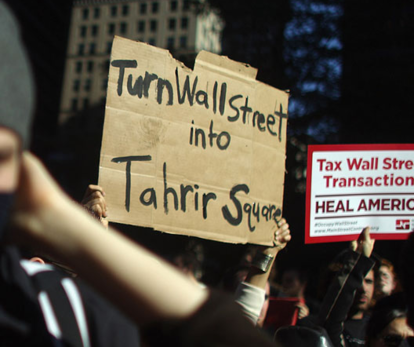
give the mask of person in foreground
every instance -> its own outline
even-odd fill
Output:
[[[365,311],[363,305],[367,300],[358,301],[358,316],[350,310],[355,306],[355,298],[358,298],[358,291],[365,293],[364,284],[376,263],[370,257],[374,246],[375,240],[371,239],[370,234],[370,228],[366,227],[361,233],[357,241],[354,242],[353,247],[339,254],[336,259],[335,263],[338,268],[337,273],[330,286],[323,300],[318,318],[318,324],[326,329],[334,346],[345,347],[364,345],[365,335],[365,328],[367,321],[362,319]],[[352,318],[358,322],[359,331],[360,335],[356,336],[355,332],[347,324],[351,313]]]
[[[414,331],[407,323],[407,307],[403,292],[389,295],[379,300],[374,307],[366,329],[366,336],[365,338],[367,347],[390,347],[397,346],[401,347],[410,346],[409,341],[413,342]]]
[[[230,299],[213,292],[209,292],[192,283],[187,277],[171,266],[110,228],[103,233],[103,227],[61,191],[38,160],[29,153],[24,153],[19,160],[18,146],[15,147],[14,157],[17,161],[14,166],[17,171],[20,166],[21,171],[12,223],[14,228],[13,239],[21,244],[44,249],[49,254],[69,265],[82,277],[119,307],[141,326],[147,327],[156,322],[157,330],[164,325],[165,329],[161,329],[169,342],[175,341],[177,345],[188,346],[197,345],[202,342],[211,345],[221,344],[226,345],[251,346],[259,343],[264,347],[273,343],[260,334],[242,314],[238,306]],[[164,290],[168,284],[169,291]]]

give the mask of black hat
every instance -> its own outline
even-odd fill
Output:
[[[34,103],[34,88],[31,70],[25,50],[21,41],[19,27],[16,20],[8,7],[0,0],[0,127],[6,127],[14,131],[21,139],[24,148],[28,147],[30,140],[30,132]]]

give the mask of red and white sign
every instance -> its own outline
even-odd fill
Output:
[[[365,226],[371,226],[371,235],[376,239],[400,240],[408,238],[410,232],[414,231],[414,144],[385,144],[383,145],[317,145],[308,147],[307,191],[306,202],[306,228],[305,243],[317,243],[355,240]]]

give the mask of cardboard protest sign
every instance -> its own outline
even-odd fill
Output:
[[[198,54],[193,72],[171,57],[168,51],[141,43],[117,37],[113,41],[100,163],[99,184],[105,189],[110,221],[147,227],[170,233],[188,235],[225,242],[267,244],[272,243],[275,220],[281,216],[284,180],[288,93],[256,81],[256,69],[220,56],[203,51]]]
[[[390,145],[326,145],[308,147],[308,172],[307,181],[306,232],[305,243],[313,243],[355,240],[364,227],[371,226],[371,236],[377,239],[391,239],[395,240],[408,238],[409,233],[414,230],[414,145],[410,144]]]

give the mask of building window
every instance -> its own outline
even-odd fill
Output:
[[[117,15],[117,6],[111,6],[110,11],[111,17],[116,17]]]
[[[94,62],[92,61],[88,61],[87,64],[87,72],[92,72],[94,67]]]
[[[96,45],[95,43],[91,43],[90,46],[89,54],[92,55],[94,55],[96,52]]]
[[[87,8],[83,9],[82,14],[82,19],[86,20],[87,18],[88,20],[89,14],[89,10],[90,9]]]
[[[129,6],[127,5],[123,5],[122,8],[122,14],[123,16],[127,16],[129,13]]]
[[[83,44],[79,44],[78,47],[78,55],[82,56],[83,54],[84,56],[85,45]]]
[[[75,98],[71,100],[71,111],[77,111],[78,107],[78,99]]]
[[[102,68],[103,72],[107,74],[109,71],[110,65],[110,61],[109,59],[107,60],[103,63]]]
[[[120,31],[123,35],[124,34],[127,32],[127,23],[123,22],[120,24]]]
[[[190,0],[184,0],[183,3],[183,10],[186,11],[190,9]]]
[[[110,23],[108,26],[108,34],[112,35],[113,34],[115,33],[115,25],[114,23]]]
[[[73,84],[73,91],[77,92],[78,90],[79,92],[80,86],[80,80],[75,80]]]
[[[81,26],[80,29],[80,37],[85,38],[87,33],[87,27],[85,26]]]
[[[106,78],[107,79],[103,79],[102,82],[102,90],[106,90],[107,88],[108,83],[108,79]]]
[[[111,53],[112,47],[112,41],[108,42],[107,43],[107,48],[106,53],[109,54]]]
[[[100,8],[94,8],[94,18],[97,19],[100,17]]]
[[[145,3],[141,3],[140,6],[140,14],[146,14],[147,12],[147,4]]]
[[[187,38],[186,36],[182,36],[181,38],[180,36],[180,48],[187,48]]]
[[[84,90],[86,91],[90,91],[91,89],[91,81],[92,80],[88,79],[85,81]]]
[[[150,38],[148,41],[149,44],[153,46],[157,45],[156,44],[156,42],[155,38]]]
[[[79,62],[76,62],[75,68],[75,72],[77,73],[81,73],[82,71],[82,65],[83,65],[81,61],[77,61]]]
[[[159,3],[157,2],[153,2],[152,5],[152,13],[158,13],[159,9]]]
[[[84,98],[83,101],[83,108],[86,109],[89,107],[89,100],[88,98]]]
[[[139,21],[137,27],[138,32],[142,33],[145,32],[145,21]]]
[[[98,35],[98,27],[97,25],[93,25],[92,28],[92,36],[95,37]]]
[[[155,32],[157,29],[157,21],[155,20],[151,20],[150,23],[150,30],[151,32]]]
[[[176,19],[172,18],[170,20],[169,18],[168,25],[169,30],[175,30],[176,26]]]
[[[176,0],[172,0],[171,2],[170,0],[170,10],[171,12],[175,12],[177,10],[178,6],[178,2]]]
[[[174,41],[175,43],[174,37],[169,37],[167,40],[167,49],[171,49],[170,50],[174,48]]]
[[[181,20],[181,29],[187,29],[188,27],[188,22],[189,22],[187,17],[183,17]]]

